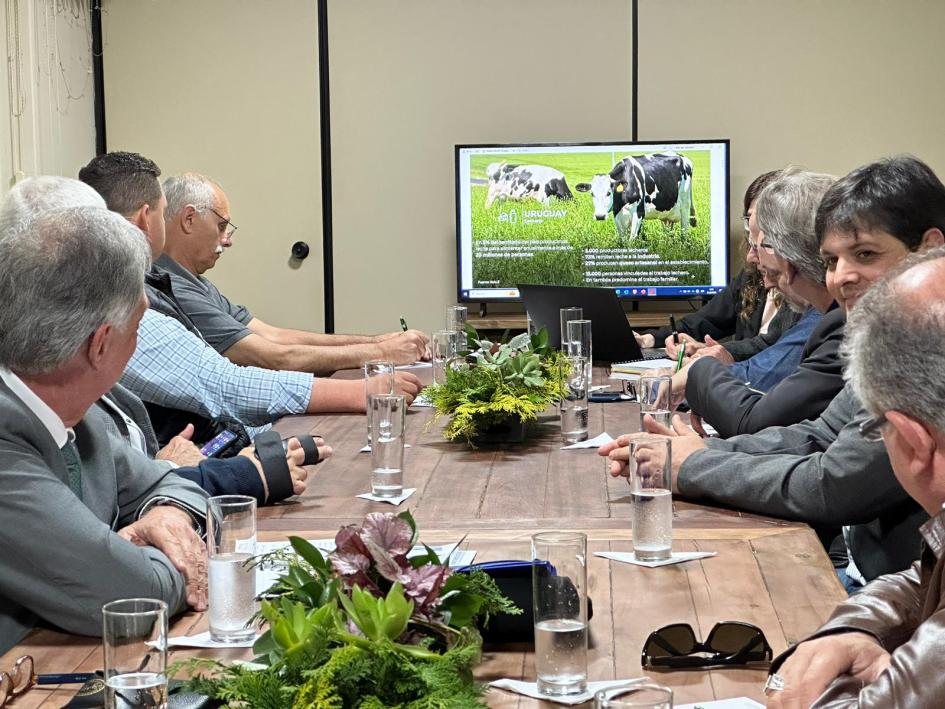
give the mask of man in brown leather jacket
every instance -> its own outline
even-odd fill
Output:
[[[872,418],[860,426],[863,437],[882,437],[898,481],[932,518],[920,529],[925,543],[920,561],[907,571],[878,578],[836,609],[827,623],[811,637],[775,660],[767,686],[770,707],[900,707],[912,709],[945,706],[945,670],[941,651],[945,644],[945,405],[945,257],[945,248],[908,257],[902,266],[864,295],[849,316],[844,350],[850,361],[846,375]]]

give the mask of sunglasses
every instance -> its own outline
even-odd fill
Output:
[[[642,653],[642,663],[644,667],[676,669],[746,664],[751,663],[769,663],[773,656],[773,651],[761,630],[752,624],[732,621],[718,622],[712,629],[704,643],[698,640],[690,624],[671,624],[652,632],[645,642]]]

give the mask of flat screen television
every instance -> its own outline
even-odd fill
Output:
[[[461,302],[518,301],[518,284],[609,287],[624,299],[683,298],[711,296],[727,285],[729,248],[729,143],[728,139],[649,142],[491,145],[456,145],[455,152],[458,271],[458,297]]]

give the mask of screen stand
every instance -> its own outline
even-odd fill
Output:
[[[487,302],[480,302],[479,307],[479,318],[485,318],[487,311]]]
[[[631,312],[638,312],[639,310],[639,301],[634,299],[631,303]]]

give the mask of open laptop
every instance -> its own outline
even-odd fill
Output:
[[[536,285],[518,285],[519,292],[531,320],[539,328],[544,327],[548,330],[550,344],[555,347],[561,347],[560,309],[566,307],[582,307],[583,317],[592,321],[593,356],[595,360],[605,362],[628,362],[665,357],[665,350],[657,349],[642,351],[635,338],[625,313],[614,291],[606,288]]]

